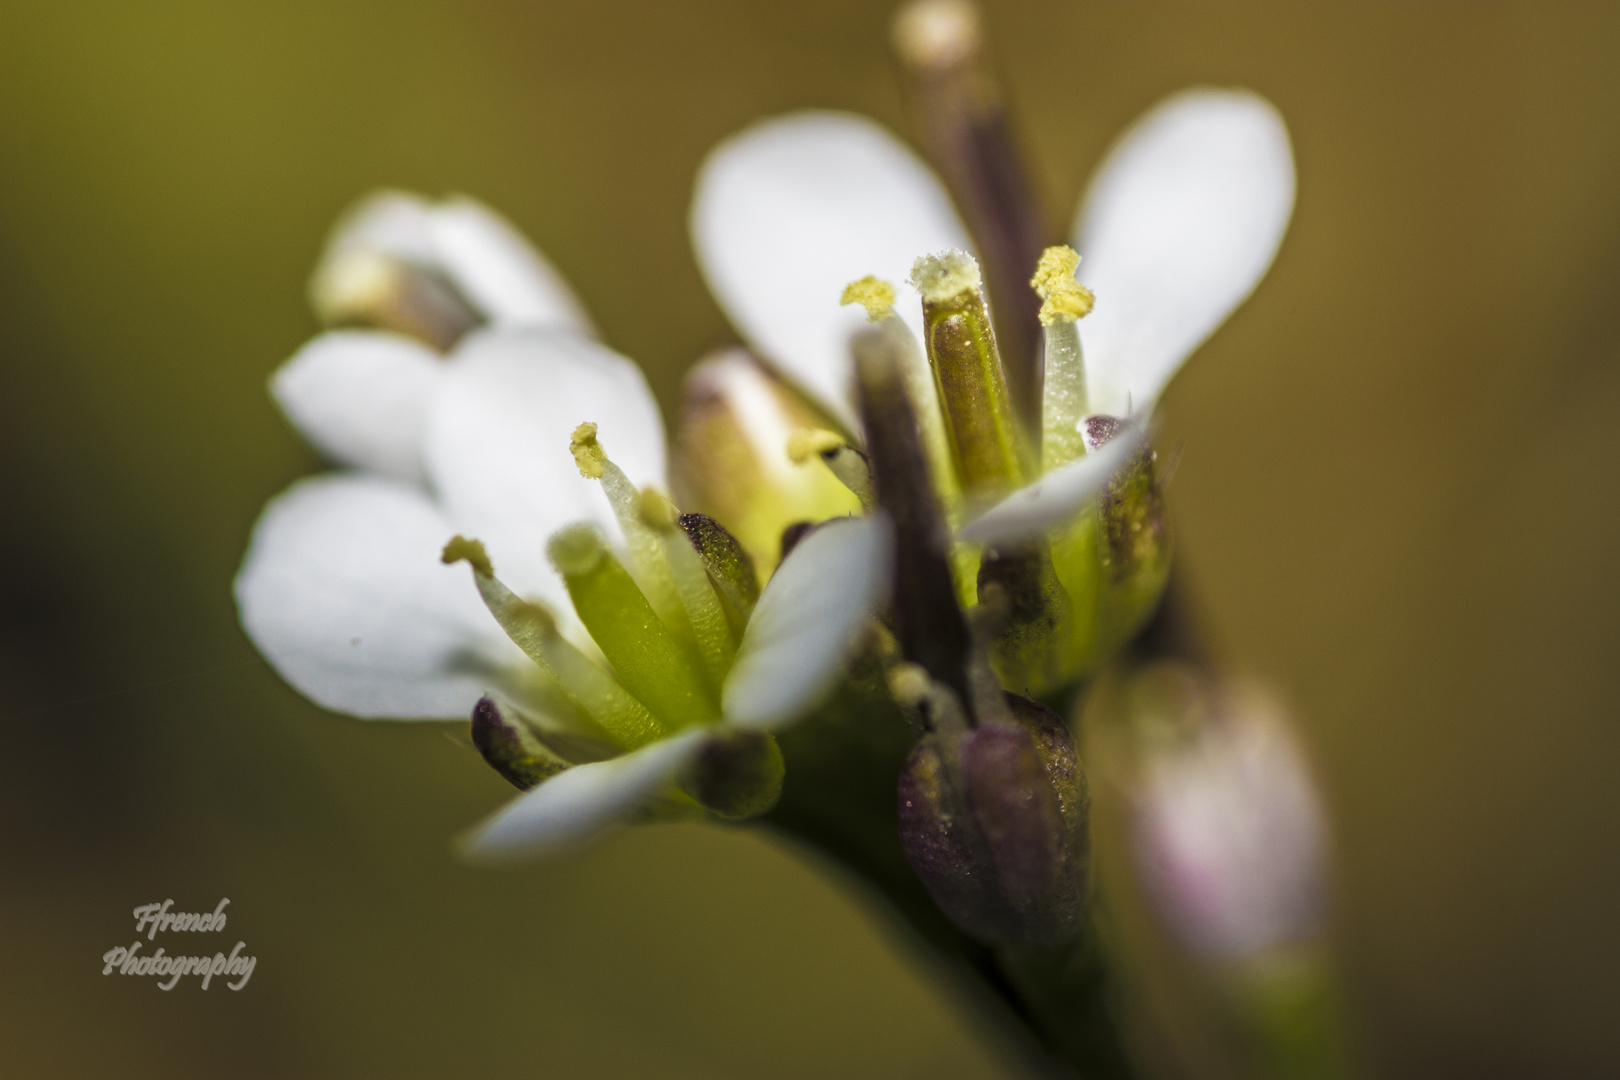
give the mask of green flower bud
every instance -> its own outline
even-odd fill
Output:
[[[717,519],[740,542],[759,572],[768,575],[778,562],[782,531],[797,521],[820,521],[862,512],[860,500],[815,456],[796,464],[789,455],[789,443],[797,431],[831,429],[836,423],[742,350],[731,350],[703,361],[687,376],[681,413],[673,441],[671,478],[679,504]]]

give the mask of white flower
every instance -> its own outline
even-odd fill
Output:
[[[448,326],[460,335],[443,355],[416,338],[372,330],[338,330],[318,336],[273,375],[271,392],[300,433],[344,470],[300,481],[265,506],[235,584],[244,629],[278,672],[300,692],[325,708],[365,718],[464,719],[487,690],[542,716],[557,692],[491,616],[466,574],[441,564],[440,551],[456,533],[479,537],[507,587],[551,611],[599,667],[560,577],[544,555],[548,539],[570,523],[591,522],[611,540],[622,540],[620,517],[599,483],[584,478],[569,451],[570,435],[582,421],[593,421],[632,489],[665,488],[665,446],[659,411],[638,367],[591,338],[589,322],[565,283],[513,228],[489,210],[464,197],[433,205],[413,196],[389,192],[370,200],[340,226],[315,277],[315,299],[330,318],[405,299],[422,338]],[[812,536],[761,597],[724,685],[724,723],[768,729],[793,718],[829,687],[878,595],[883,526],[875,522],[832,528]],[[704,733],[682,733],[610,761],[578,766],[518,803],[487,832],[492,849],[577,837],[633,809],[703,745]]]
[[[1082,328],[1091,412],[1145,418],[1180,365],[1250,293],[1272,262],[1291,215],[1296,180],[1288,137],[1280,117],[1265,100],[1244,91],[1192,90],[1173,96],[1138,121],[1109,152],[1074,218],[1073,243],[1083,257],[1082,276],[1098,300]],[[701,169],[691,214],[691,231],[701,267],[714,293],[742,336],[758,354],[854,429],[849,339],[861,322],[860,312],[835,305],[845,284],[868,275],[902,282],[917,255],[970,245],[941,182],[902,143],[869,119],[845,113],[802,112],[760,122],[719,145]],[[1126,451],[1123,446],[1112,455],[1088,455],[1040,479],[962,531],[965,539],[991,541],[1025,534],[1068,517],[1104,483]],[[895,310],[920,334],[918,304],[898,304]]]

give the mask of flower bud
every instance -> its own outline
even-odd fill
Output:
[[[1071,610],[1061,646],[1052,654],[1043,678],[1030,667],[1017,685],[1029,685],[1041,693],[1093,672],[1140,631],[1158,607],[1168,581],[1172,549],[1153,449],[1144,440],[1109,479],[1095,505],[1051,533],[1050,552],[1054,570],[1066,593]],[[1088,454],[1097,454],[1126,429],[1123,420],[1093,414],[1082,419],[1079,427]]]
[[[789,456],[789,442],[797,431],[827,428],[834,423],[785,383],[765,370],[748,353],[736,348],[705,359],[687,376],[681,415],[673,443],[671,477],[680,505],[715,518],[740,542],[758,569],[767,576],[779,560],[782,531],[794,522],[823,520],[861,512],[860,500],[817,459],[796,464]]]
[[[733,728],[717,734],[706,741],[682,777],[683,787],[704,806],[721,817],[736,820],[753,818],[768,812],[780,798],[785,772],[784,760],[774,737],[767,732]]]
[[[909,861],[940,909],[963,931],[985,942],[1054,945],[1070,939],[1080,927],[1088,888],[1089,862],[1086,783],[1069,732],[1055,712],[1009,693],[1004,717],[965,730],[935,732],[920,741],[903,769],[899,785],[900,836]]]
[[[399,192],[381,192],[366,199],[347,214],[334,231],[310,285],[310,297],[318,317],[328,326],[386,329],[415,338],[443,351],[449,348],[486,318],[441,267],[431,241],[430,206],[422,199]]]
[[[1189,950],[1217,960],[1249,957],[1312,937],[1324,915],[1325,818],[1306,759],[1278,706],[1250,688],[1217,682],[1182,665],[1158,665],[1133,679],[1130,695],[1138,738],[1145,743],[1137,778],[1129,790],[1131,850],[1144,890],[1170,930]]]

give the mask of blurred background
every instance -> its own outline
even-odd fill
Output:
[[[729,333],[695,270],[684,227],[692,175],[708,146],[758,116],[809,105],[857,109],[906,130],[883,4],[440,0],[324,3],[7,3],[0,14],[0,1067],[5,1076],[987,1077],[1016,1074],[852,892],[754,833],[688,826],[635,831],[568,860],[495,873],[454,862],[450,839],[509,796],[503,782],[435,725],[380,725],[326,715],[282,684],[240,633],[229,586],[259,507],[318,464],[269,402],[266,376],[315,330],[304,286],[328,225],[352,199],[378,185],[474,194],[511,216],[570,278],[610,342],[643,363],[667,410],[686,366]],[[1299,210],[1271,277],[1180,377],[1167,399],[1168,437],[1186,445],[1171,491],[1182,560],[1228,656],[1279,685],[1296,707],[1325,778],[1339,841],[1338,938],[1357,1034],[1371,1076],[1592,1077],[1620,1075],[1620,485],[1620,64],[1620,7],[1545,4],[986,2],[986,20],[1054,225],[1066,226],[1090,170],[1122,127],[1164,95],[1191,84],[1248,85],[1275,101],[1291,125],[1300,170]],[[261,962],[242,993],[100,976],[100,954],[132,938],[131,908],[156,899],[200,911],[229,896],[229,928]]]

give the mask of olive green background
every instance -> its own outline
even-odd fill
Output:
[[[696,271],[684,233],[691,178],[707,146],[758,116],[810,104],[858,109],[904,129],[883,4],[364,2],[0,4],[0,1072],[8,1076],[972,1077],[1012,1073],[851,892],[752,833],[690,827],[639,830],[557,863],[494,873],[456,864],[448,842],[510,792],[438,726],[366,723],[325,715],[282,684],[239,632],[229,585],[264,500],[319,465],[269,402],[265,377],[315,329],[302,292],[326,228],[351,199],[378,184],[479,195],[516,220],[569,276],[613,344],[642,362],[667,408],[685,365],[728,334]],[[1129,4],[991,3],[987,19],[1056,229],[1112,136],[1161,96],[1193,83],[1250,85],[1276,101],[1292,128],[1301,178],[1295,223],[1266,284],[1181,376],[1167,400],[1167,438],[1186,447],[1171,490],[1183,561],[1228,655],[1290,695],[1319,760],[1338,828],[1341,951],[1368,1071],[1389,1077],[1610,1076],[1620,1073],[1620,734],[1620,457],[1611,438],[1620,406],[1620,7],[1541,4]],[[209,909],[221,897],[259,967],[243,992],[100,976],[100,953],[133,937],[132,907],[172,896],[181,909]]]

